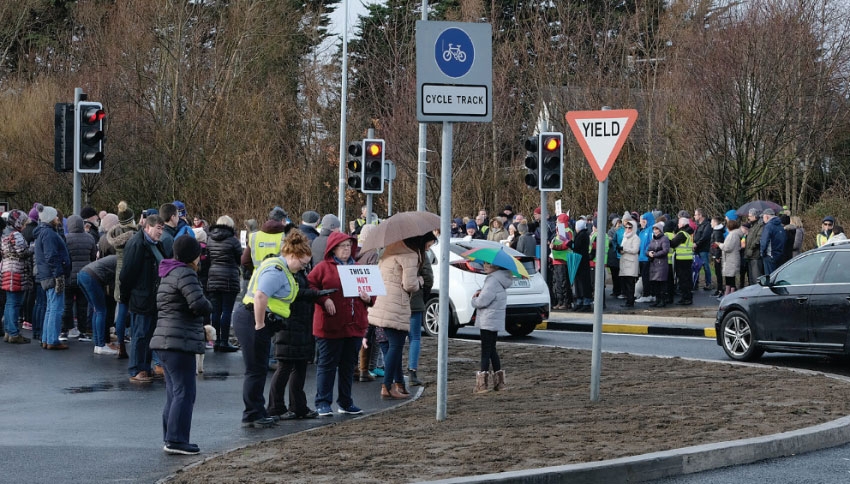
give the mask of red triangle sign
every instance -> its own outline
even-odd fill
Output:
[[[606,179],[624,143],[638,116],[637,110],[632,109],[624,110],[578,111],[571,111],[566,114],[566,119],[581,148],[597,178],[601,182]]]

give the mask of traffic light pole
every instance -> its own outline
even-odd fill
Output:
[[[547,192],[541,191],[540,194],[540,207],[541,211],[540,228],[540,272],[544,282],[548,285],[547,272],[548,274],[548,221],[547,198]]]
[[[73,214],[79,214],[81,210],[81,174],[77,169],[80,165],[80,146],[78,146],[80,142],[77,136],[74,136],[74,160],[73,183]],[[80,113],[79,108],[79,104],[84,98],[82,88],[75,88],[74,95],[74,107],[73,114],[75,123],[79,123]]]

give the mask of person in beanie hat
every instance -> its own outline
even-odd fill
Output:
[[[28,344],[30,340],[21,335],[17,323],[23,305],[26,292],[32,289],[32,260],[33,254],[21,232],[29,221],[27,214],[20,210],[12,210],[8,216],[7,223],[12,229],[8,235],[4,236],[0,245],[2,252],[2,261],[0,261],[0,280],[2,280],[2,290],[6,292],[4,319],[5,342],[17,344]]]
[[[191,423],[196,392],[196,354],[204,354],[206,345],[204,327],[204,317],[212,312],[212,305],[205,297],[197,272],[201,254],[201,246],[196,238],[188,235],[181,235],[174,240],[173,246],[174,258],[163,259],[158,270],[160,281],[156,296],[157,320],[149,348],[157,353],[165,372],[166,393],[165,406],[162,415],[164,450],[168,454],[194,455],[200,452],[198,446],[190,442]]]
[[[187,213],[185,205],[182,201],[176,200],[171,203],[176,207],[178,217],[185,220],[187,215]]]
[[[71,268],[71,260],[65,242],[56,230],[62,225],[55,208],[43,205],[39,211],[39,223],[34,232],[35,238],[35,262],[38,276],[36,282],[41,284],[46,293],[47,303],[42,332],[42,348],[54,350],[68,349],[67,345],[59,342],[64,306],[64,299],[65,279],[70,276]]]
[[[333,233],[337,232],[341,232],[341,223],[338,217],[333,214],[326,214],[322,219],[319,236],[314,239],[311,244],[311,248],[312,256],[311,261],[312,267],[317,266],[323,259],[329,236]]]
[[[465,238],[472,239],[485,239],[485,237],[478,229],[478,225],[474,220],[470,220],[466,225],[466,234],[467,234]]]
[[[115,328],[119,346],[118,359],[128,359],[124,337],[128,322],[129,309],[127,304],[121,302],[121,286],[119,276],[123,267],[124,249],[127,243],[138,231],[133,210],[129,208],[125,200],[118,203],[118,224],[110,229],[106,234],[106,240],[117,256],[116,267],[116,274],[113,289],[113,296],[116,302]]]
[[[311,243],[319,236],[319,232],[316,229],[320,216],[317,212],[311,210],[303,213],[301,218],[302,222],[298,228],[308,239]]]
[[[816,235],[816,246],[821,247],[831,240],[833,236],[833,230],[835,225],[835,221],[834,217],[830,216],[826,216],[822,222],[822,231]]]

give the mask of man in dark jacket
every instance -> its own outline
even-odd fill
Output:
[[[81,269],[97,258],[97,245],[95,239],[85,231],[83,218],[77,215],[73,215],[67,218],[67,226],[66,243],[71,262],[71,272],[66,285],[63,321],[63,331],[67,332],[74,327],[74,307],[76,307],[77,321],[77,327],[79,331],[79,341],[91,341],[90,331],[91,325],[88,315],[88,306],[87,301],[77,281],[77,275]]]
[[[42,347],[51,350],[60,350],[69,348],[59,340],[62,316],[64,309],[64,297],[65,281],[71,271],[71,262],[65,242],[56,230],[61,224],[57,210],[48,206],[40,206],[39,213],[39,223],[34,232],[35,238],[35,250],[34,255],[37,272],[36,282],[41,284],[46,293],[47,299],[47,306],[42,334]]]
[[[320,235],[316,228],[320,218],[318,212],[312,211],[307,211],[302,214],[302,222],[298,228],[308,239],[311,243]]]
[[[780,220],[775,214],[774,210],[769,208],[763,211],[762,216],[764,227],[761,234],[760,243],[761,256],[765,275],[769,275],[778,267],[781,262],[785,243],[785,232]]]
[[[703,289],[707,291],[711,290],[712,285],[711,278],[711,270],[709,260],[709,254],[711,243],[711,238],[712,230],[710,220],[704,213],[703,208],[697,208],[694,213],[694,219],[698,225],[694,232],[694,253],[700,257],[702,262],[701,268],[704,272],[704,277],[705,285]],[[695,285],[694,290],[698,289]]]
[[[164,230],[160,241],[164,251],[163,253],[165,258],[171,258],[173,255],[172,247],[175,239],[180,236],[185,234],[195,238],[195,235],[191,227],[179,214],[178,206],[172,203],[165,203],[160,206],[158,214],[164,225]]]
[[[132,383],[148,383],[152,380],[151,371],[151,352],[149,346],[156,320],[156,293],[159,282],[158,267],[164,257],[162,245],[160,241],[163,231],[164,223],[160,215],[148,215],[144,229],[136,233],[125,246],[123,264],[119,277],[121,288],[121,302],[129,306],[132,340],[130,346],[128,372]]]

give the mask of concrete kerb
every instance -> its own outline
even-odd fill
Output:
[[[360,415],[355,417],[340,418],[325,418],[326,423],[304,430],[274,437],[269,439],[261,439],[247,444],[223,451],[212,454],[199,461],[190,464],[156,481],[156,484],[165,484],[178,477],[180,474],[226,454],[253,446],[259,443],[270,442],[287,438],[293,435],[300,434],[309,433],[331,425],[342,425],[349,421],[369,417],[391,411],[397,408],[419,399],[422,395],[424,391],[424,386],[420,386],[416,392],[409,398],[404,400],[400,400],[396,405],[392,405],[378,411]]]
[[[664,335],[669,336],[689,336],[715,338],[716,333],[714,326],[714,319],[709,318],[658,316],[611,314],[604,314],[603,319],[603,333]],[[537,329],[564,331],[588,332],[593,330],[593,314],[574,315],[570,314],[566,316],[567,321],[547,320],[540,324]]]
[[[426,482],[431,484],[515,483],[520,484],[553,484],[565,482],[572,484],[594,484],[603,482],[607,484],[632,483],[694,473],[725,467],[748,464],[768,459],[784,457],[833,447],[850,443],[850,415],[839,419],[814,426],[766,436],[700,445],[597,462],[573,464],[491,474],[446,479]],[[842,376],[806,370],[785,369],[789,371],[822,375],[848,383],[850,379]],[[714,363],[764,367],[747,363],[710,361]]]

